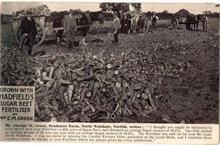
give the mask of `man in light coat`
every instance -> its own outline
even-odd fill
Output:
[[[65,16],[63,20],[64,35],[66,36],[66,40],[68,45],[68,48],[71,48],[75,41],[75,36],[77,29],[77,22],[75,16],[73,14],[73,10],[71,9],[70,8],[69,15]]]
[[[113,43],[118,43],[119,42],[118,37],[119,31],[120,33],[121,26],[121,22],[117,14],[118,13],[114,13],[113,15],[114,19],[113,21],[114,35],[114,39]]]

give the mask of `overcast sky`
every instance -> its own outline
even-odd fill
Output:
[[[197,13],[202,13],[202,11],[206,11],[208,10],[212,11],[219,12],[219,8],[215,7],[215,4],[211,3],[202,3],[198,4],[194,3],[190,4],[191,3],[181,3],[177,4],[171,3],[142,3],[142,11],[146,12],[147,11],[153,11],[160,12],[164,10],[168,10],[170,12],[177,12],[178,10],[183,8],[188,10],[192,13],[199,14]],[[58,2],[49,2],[45,3],[42,3],[47,5],[51,11],[56,11],[69,10],[70,8],[75,9],[80,9],[84,11],[85,10],[96,11],[100,10],[99,5],[99,3],[93,3],[89,2],[85,3],[78,3],[62,2],[64,3]],[[29,8],[37,5],[41,3],[38,2],[39,3],[34,2],[30,3],[30,2],[23,3],[25,2],[3,2],[2,5],[1,9],[2,13],[6,14],[10,14],[14,11],[16,11],[22,9]]]

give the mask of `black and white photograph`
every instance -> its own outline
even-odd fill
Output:
[[[219,120],[219,23],[220,5],[213,3],[132,3],[89,2],[5,2],[1,3],[1,23],[0,84],[4,86],[35,86],[34,122],[59,122],[108,123],[157,123],[180,124],[218,124]]]

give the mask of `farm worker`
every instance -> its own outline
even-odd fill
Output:
[[[202,19],[202,24],[203,30],[207,30],[208,26],[207,22],[208,24],[208,19],[206,15],[204,15]]]
[[[152,18],[151,17],[152,21],[152,27],[155,28],[156,26],[156,24],[159,19],[158,15],[157,17],[155,12],[154,11]]]
[[[103,14],[106,14],[102,11],[101,11],[98,16],[98,20],[100,25],[99,24],[100,29],[99,27],[99,32],[101,32],[104,28],[105,30],[105,22],[104,24],[105,19],[104,21],[105,15]]]
[[[23,39],[21,40],[20,47],[21,51],[23,47],[23,45],[27,45],[28,46],[28,50],[27,51],[30,56],[32,53],[32,48],[35,42],[37,33],[37,29],[35,20],[31,17],[32,13],[31,11],[27,10],[25,14],[25,16],[21,21],[20,27],[21,33],[23,37]]]
[[[146,22],[146,30],[145,28],[144,32],[148,32],[149,30],[149,29],[151,22],[150,17],[147,17],[146,20],[145,24]]]
[[[129,33],[131,25],[131,16],[130,18],[129,14],[125,14],[122,18],[121,23],[121,32],[125,33]]]
[[[114,19],[113,20],[114,36],[114,40],[113,43],[118,43],[119,39],[118,41],[118,35],[120,31],[121,26],[121,22],[116,12],[113,14]]]
[[[104,13],[105,12],[101,11],[98,16],[98,18],[100,25],[104,25]]]
[[[64,35],[66,35],[66,37],[68,48],[71,48],[72,46],[75,42],[75,35],[77,28],[77,24],[75,16],[73,14],[74,12],[71,8],[69,11],[69,15],[65,16],[63,20]]]
[[[131,18],[131,29],[132,33],[136,33],[137,25],[138,20],[138,16],[135,16]]]
[[[90,12],[88,11],[87,11],[81,15],[84,15],[82,17],[82,21],[85,21],[87,25],[88,24],[92,24],[92,21],[90,16]],[[90,27],[88,26],[89,27],[85,27],[82,29],[82,33],[83,37],[82,40],[82,44],[85,46],[87,46],[86,39],[87,33]]]
[[[146,22],[146,17],[145,17],[142,15],[140,15],[139,18],[138,23],[137,21],[138,31],[144,33],[145,32],[145,28],[147,23],[146,24],[147,20]]]
[[[179,24],[180,18],[181,17],[174,15],[173,16],[171,20],[172,27],[175,28],[177,27],[177,29]]]

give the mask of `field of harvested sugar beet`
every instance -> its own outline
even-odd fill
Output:
[[[219,19],[210,19],[208,23],[208,31],[187,31],[183,25],[177,29],[171,28],[169,24],[170,20],[160,20],[156,29],[150,31],[145,33],[131,34],[119,34],[119,44],[112,43],[113,37],[111,30],[111,21],[107,22],[103,31],[96,22],[92,27],[87,37],[87,46],[80,45],[72,49],[67,49],[64,43],[56,44],[56,42],[46,42],[40,46],[34,49],[35,56],[27,56],[24,52],[20,52],[14,38],[12,28],[10,24],[2,24],[1,29],[1,69],[1,85],[34,85],[36,88],[36,98],[35,121],[42,121],[75,122],[129,122],[155,123],[218,123],[219,104]]]

